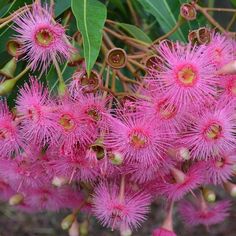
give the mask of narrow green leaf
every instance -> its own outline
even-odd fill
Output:
[[[30,0],[14,0],[9,6],[5,13],[4,12],[3,17],[7,15],[8,13],[12,13],[18,9],[18,8],[22,7],[26,4],[30,4],[33,2]]]
[[[164,32],[165,33],[169,32],[176,24],[178,20],[178,16],[175,16],[172,10],[171,9],[171,4],[172,6],[174,1],[163,0],[157,1],[159,0],[138,0],[142,5],[144,9],[155,17]],[[185,37],[180,28],[178,31],[171,36],[172,39],[176,39],[184,41],[186,41]]]
[[[9,7],[10,5],[8,0],[0,0],[0,17],[2,17],[5,13]]]
[[[152,41],[142,30],[135,26],[130,24],[122,23],[118,23],[117,25],[119,26],[130,34],[130,35],[139,40],[147,43],[152,43]]]
[[[64,1],[60,0],[56,0],[58,1],[55,1],[55,16],[57,17],[70,8],[71,4],[71,0],[62,0]]]
[[[71,5],[73,13],[77,21],[77,26],[81,33],[83,37],[84,54],[86,63],[86,69],[88,74],[89,74],[98,57],[102,41],[102,32],[105,22],[107,14],[107,10],[104,4],[96,0],[72,0]]]

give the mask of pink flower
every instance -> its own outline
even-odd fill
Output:
[[[225,154],[223,153],[217,158],[213,158],[213,160],[209,160],[203,164],[205,165],[206,177],[210,183],[217,184],[221,184],[225,182],[230,179],[233,175],[234,174],[234,170],[236,163],[236,155],[235,151],[226,153]]]
[[[13,116],[8,109],[6,101],[1,100],[3,101],[0,101],[0,144],[1,152],[0,156],[4,158],[8,158],[9,157],[16,152],[18,152],[20,147],[20,143],[21,145],[22,143],[19,132],[19,128],[18,128],[16,123],[13,119]]]
[[[104,226],[110,227],[113,229],[118,229],[122,228],[125,229],[129,228],[131,229],[136,228],[141,225],[139,224],[146,219],[146,215],[148,212],[148,206],[150,203],[150,198],[149,194],[139,191],[135,193],[129,189],[125,188],[124,197],[119,194],[120,190],[116,183],[107,184],[109,183],[102,183],[95,188],[95,193],[93,199],[93,212],[95,215]]]
[[[45,186],[37,188],[31,188],[25,191],[24,192],[25,197],[24,202],[36,211],[41,211],[45,210],[50,211],[57,211],[62,208],[65,208],[66,198],[67,200],[68,189],[63,187],[59,188],[55,188],[49,185],[50,186],[46,185]]]
[[[158,165],[163,159],[163,154],[165,151],[167,146],[169,146],[167,142],[168,139],[161,129],[157,129],[153,122],[143,119],[138,119],[137,117],[133,116],[126,117],[122,116],[120,120],[114,118],[110,120],[109,124],[110,130],[105,139],[105,145],[111,149],[120,152],[128,162],[137,162],[142,163],[145,165]]]
[[[15,24],[13,28],[18,34],[15,36],[21,45],[21,53],[25,54],[24,59],[28,60],[28,64],[31,66],[32,70],[40,69],[40,67],[43,71],[47,69],[51,62],[55,63],[60,62],[64,59],[68,59],[70,57],[72,50],[72,46],[68,42],[68,38],[65,33],[65,29],[59,24],[54,21],[52,14],[49,10],[47,6],[44,9],[38,2],[32,5],[32,10],[28,9],[25,13],[20,15],[15,21]]]
[[[236,100],[236,75],[229,75],[227,76],[221,76],[220,81],[220,86],[221,86],[223,90],[220,95],[221,95],[221,99],[227,102],[231,102]]]
[[[60,156],[60,158],[51,161],[51,167],[52,167],[54,171],[56,176],[59,176],[67,178],[69,182],[70,183],[75,180],[80,181],[91,181],[95,180],[98,176],[98,167],[94,166],[94,162],[91,162],[88,158],[87,159],[83,150],[79,150],[75,155],[65,156]]]
[[[229,212],[230,208],[231,205],[229,201],[220,201],[215,203],[207,204],[204,200],[198,199],[198,201],[194,202],[190,202],[185,200],[180,203],[179,206],[179,211],[184,222],[189,226],[195,226],[201,224],[202,224],[208,227],[208,226],[219,223],[225,220],[226,217],[229,216]]]
[[[101,94],[84,94],[86,95],[81,95],[76,97],[77,106],[81,108],[80,109],[81,112],[84,117],[84,122],[85,120],[86,124],[94,126],[99,129],[105,126],[107,126],[106,124],[108,121],[109,113],[109,109],[107,108],[108,102],[111,100],[108,98],[104,99]]]
[[[144,166],[143,163],[139,163],[139,162],[127,165],[125,172],[126,173],[131,175],[131,179],[137,183],[146,183],[149,181],[155,180],[155,179],[159,178],[163,180],[165,175],[166,176],[169,172],[169,170],[172,166],[173,168],[173,162],[167,157],[165,157],[163,162],[161,160],[158,166],[154,165],[150,165]]]
[[[85,117],[79,108],[77,103],[71,99],[66,97],[59,101],[56,114],[57,129],[57,133],[54,138],[60,144],[62,152],[65,154],[71,153],[73,147],[78,146],[83,147],[91,143],[96,137],[97,133],[94,134],[94,131],[92,125],[89,125],[84,122]]]
[[[12,188],[14,190],[17,192],[21,191],[22,189],[33,188],[40,186],[43,186],[46,182],[48,180],[46,175],[44,174],[45,172],[41,165],[40,166],[41,163],[37,161],[36,162],[28,157],[18,156],[14,159],[8,160],[1,160],[0,163],[0,174],[9,184]]]
[[[160,93],[156,93],[149,96],[150,100],[145,100],[137,101],[135,104],[137,111],[137,115],[143,118],[143,119],[147,119],[154,122],[159,126],[163,128],[168,134],[173,135],[175,134],[176,130],[178,130],[182,128],[185,124],[186,123],[185,118],[185,113],[178,106],[178,104],[171,102],[170,99],[163,95],[158,94]]]
[[[23,88],[21,88],[16,102],[16,106],[18,114],[20,120],[20,124],[22,135],[26,140],[27,143],[32,142],[38,144],[42,144],[44,145],[50,141],[55,137],[57,125],[56,127],[54,108],[55,104],[54,103],[49,96],[48,91],[36,80],[38,79],[31,78],[29,84],[25,84]]]
[[[218,79],[214,76],[215,70],[214,60],[212,51],[205,47],[194,47],[190,44],[183,46],[178,43],[176,43],[175,47],[170,48],[167,43],[164,42],[156,49],[161,56],[164,62],[161,65],[161,71],[151,69],[150,74],[147,78],[154,80],[159,86],[162,91],[162,93],[170,99],[170,103],[176,104],[180,108],[184,109],[191,104],[191,106],[199,106],[207,99],[211,99],[216,93],[216,89],[215,87],[218,83]]]
[[[214,58],[214,60],[216,64],[218,69],[224,65],[228,63],[233,60],[234,51],[233,40],[230,38],[226,36],[219,33],[213,32],[211,38],[211,40],[208,46],[213,52]]]
[[[201,163],[197,163],[192,165],[186,173],[180,170],[175,168],[171,168],[171,174],[166,176],[164,179],[159,179],[154,186],[155,191],[158,195],[162,195],[169,199],[170,200],[177,200],[181,199],[184,195],[190,192],[191,192],[202,184],[204,180],[204,175],[202,174],[203,170],[203,167]]]
[[[222,153],[224,153],[236,147],[236,140],[234,134],[236,129],[234,111],[232,106],[228,106],[223,104],[217,104],[207,108],[202,108],[201,111],[196,111],[193,115],[189,117],[189,126],[183,136],[185,142],[188,146],[192,157],[198,159],[206,160],[213,157],[218,157]]]

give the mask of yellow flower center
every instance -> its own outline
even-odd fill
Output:
[[[222,133],[222,129],[221,125],[220,125],[216,123],[213,123],[205,129],[204,133],[206,138],[210,140],[214,140],[218,139],[221,135]]]
[[[143,132],[138,130],[134,130],[130,135],[130,142],[133,147],[138,149],[143,148],[145,147],[148,141],[147,137]]]
[[[87,112],[87,114],[94,120],[92,121],[97,121],[101,120],[101,118],[99,112],[95,109],[97,108],[90,108]]]
[[[178,71],[177,76],[177,78],[180,83],[185,86],[191,86],[196,82],[197,76],[196,72],[192,67],[191,65],[187,65],[183,67]]]
[[[44,46],[46,47],[52,44],[54,40],[54,36],[52,32],[48,29],[47,29],[43,28],[45,29],[41,29],[36,33],[35,38],[37,42],[40,46]]]
[[[63,127],[65,131],[69,131],[73,129],[75,126],[75,124],[71,116],[70,116],[66,114],[65,114],[63,115],[62,115],[59,121],[59,124]]]

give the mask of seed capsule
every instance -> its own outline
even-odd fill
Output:
[[[192,4],[184,3],[186,4],[182,4],[180,10],[180,15],[186,20],[187,20],[191,21],[196,19],[196,17],[197,13],[195,8]]]
[[[123,49],[119,48],[114,48],[109,51],[108,52],[106,57],[106,61],[109,66],[115,69],[120,69],[126,66],[127,62],[127,55],[125,51]]]

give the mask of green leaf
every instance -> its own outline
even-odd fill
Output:
[[[171,7],[175,1],[171,0],[138,0],[142,5],[144,9],[155,17],[164,32],[165,33],[169,32],[176,24],[178,20],[178,16],[174,15],[173,11],[172,11]],[[185,37],[183,32],[180,29],[169,38],[176,39],[183,41],[186,41]]]
[[[236,7],[236,0],[231,0],[232,5]]]
[[[53,65],[51,65],[49,70],[45,78],[47,83],[47,86],[50,92],[52,92],[56,89],[58,81],[58,77],[55,69]]]
[[[12,13],[21,7],[22,7],[26,4],[30,4],[33,2],[30,0],[14,0],[9,6],[8,8],[2,16],[3,17],[7,15],[7,13]]]
[[[102,41],[102,32],[105,22],[107,14],[107,10],[104,4],[96,0],[72,0],[71,5],[73,13],[77,21],[77,26],[81,33],[83,37],[84,54],[86,63],[86,69],[88,74],[89,74],[98,57]]]
[[[8,0],[0,0],[0,17],[2,17],[5,13],[9,7],[10,5]]]
[[[152,43],[152,41],[142,30],[135,26],[130,24],[122,23],[117,23],[118,27],[119,26],[129,33],[130,35],[139,40],[147,43]]]
[[[71,0],[62,0],[64,1],[60,0],[56,0],[58,1],[55,1],[55,16],[57,17],[70,8],[71,4]]]

